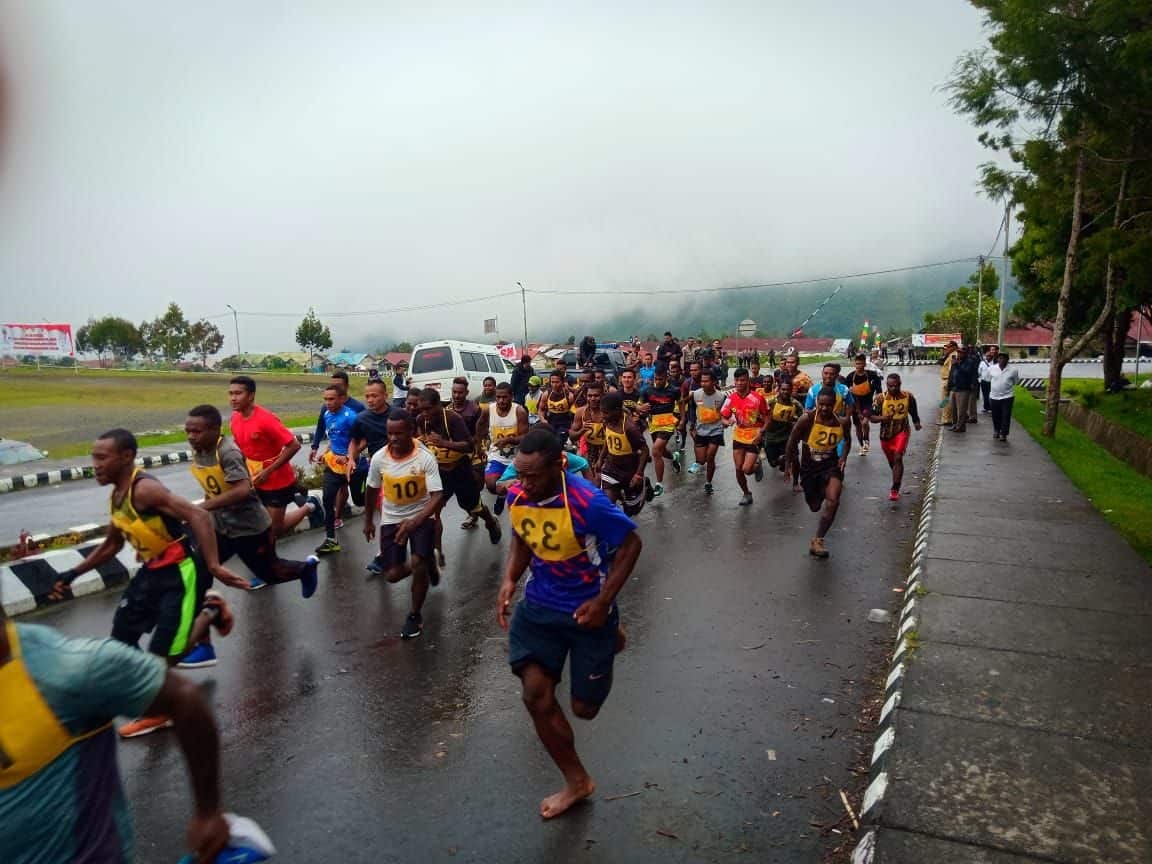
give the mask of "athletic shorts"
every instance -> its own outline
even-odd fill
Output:
[[[661,440],[668,441],[672,439],[675,433],[668,431],[654,431],[650,433],[653,440]]]
[[[763,446],[765,457],[772,466],[783,465],[787,447],[787,441],[774,442],[770,441],[766,441]]]
[[[871,401],[857,398],[855,402],[856,409],[858,414],[863,421],[871,417],[873,413],[873,406]]]
[[[703,435],[699,433],[694,433],[695,446],[703,448],[713,444],[719,447],[726,446],[723,432],[710,435]]]
[[[267,508],[285,509],[289,503],[292,503],[298,490],[296,484],[294,484],[274,490],[261,489],[257,489],[257,495],[263,505]]]
[[[462,460],[450,469],[441,466],[440,470],[443,489],[443,500],[446,502],[455,496],[458,504],[464,510],[470,513],[480,505],[480,489],[471,466],[467,460]]]
[[[737,441],[733,441],[732,447],[734,451],[738,452],[742,451],[747,452],[758,453],[760,449],[760,445],[751,443],[746,443]]]
[[[570,659],[571,699],[599,706],[606,701],[612,686],[619,619],[618,610],[614,607],[604,627],[596,629],[586,629],[577,624],[570,612],[561,612],[523,600],[517,605],[509,631],[509,663],[513,672],[520,676],[527,665],[535,662],[557,681],[561,680],[565,661]]]
[[[400,524],[383,524],[379,527],[380,549],[379,562],[387,569],[402,565],[406,562],[409,547],[413,555],[430,562],[433,558],[435,537],[435,519],[426,519],[419,527],[410,533],[405,544],[401,545],[395,542],[395,536]]]
[[[631,487],[631,474],[627,479],[622,480],[608,473],[600,473],[601,488],[614,487],[619,490],[621,507],[624,513],[629,516],[638,515],[642,510],[646,502],[647,490],[647,483],[642,484],[638,490]]]
[[[904,430],[887,439],[881,439],[881,448],[886,454],[895,455],[903,455],[907,450],[910,438],[910,434],[908,430]]]
[[[349,479],[349,496],[355,506],[363,507],[365,502],[365,496],[366,482],[368,474],[368,467],[362,469],[358,468],[354,470]]]
[[[498,477],[504,474],[511,462],[512,461],[507,462],[507,463],[495,460],[490,460],[487,464],[484,472],[486,476],[495,474]]]
[[[835,478],[843,481],[843,473],[839,467],[838,458],[829,458],[819,461],[808,461],[801,466],[800,473],[800,482],[806,502],[812,512],[818,512],[825,499],[826,488],[829,480]]]
[[[214,581],[198,555],[190,554],[178,562],[153,569],[141,567],[129,582],[114,615],[111,638],[136,648],[143,633],[153,632],[148,649],[151,654],[163,657],[180,657],[193,647],[188,641],[193,622],[201,608],[206,592]]]

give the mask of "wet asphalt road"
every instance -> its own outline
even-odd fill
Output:
[[[860,741],[853,735],[868,660],[891,648],[891,629],[865,621],[869,608],[892,608],[906,569],[920,478],[934,425],[913,437],[902,502],[887,503],[888,469],[878,447],[867,457],[852,455],[839,517],[829,537],[830,561],[814,561],[806,553],[816,518],[776,475],[754,487],[755,505],[740,509],[729,448],[722,449],[714,498],[702,495],[703,476],[671,476],[666,496],[649,504],[639,518],[645,553],[619,600],[630,643],[618,660],[614,691],[597,720],[574,722],[579,750],[599,786],[595,799],[560,819],[543,824],[537,815],[538,800],[559,788],[560,778],[535,736],[506,663],[506,640],[494,622],[494,602],[507,541],[493,548],[482,531],[459,531],[462,514],[453,503],[446,512],[446,577],[425,606],[425,635],[410,643],[397,639],[408,605],[408,587],[364,580],[370,552],[354,519],[343,532],[345,551],[322,565],[321,591],[305,602],[292,584],[244,596],[226,589],[238,616],[234,634],[218,641],[219,666],[191,673],[213,701],[223,737],[223,789],[226,808],[255,818],[270,832],[284,862],[815,861],[837,841],[809,823],[832,824],[844,815],[836,792],[858,782],[848,770]],[[163,863],[178,860],[191,799],[175,737],[163,732],[120,745],[122,772],[136,818],[139,861]],[[107,634],[117,597],[102,594],[32,617],[75,635]],[[929,422],[935,419],[935,369],[905,375]],[[312,533],[286,540],[281,553],[301,558],[319,539]]]

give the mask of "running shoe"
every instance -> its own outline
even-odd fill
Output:
[[[500,543],[502,536],[502,530],[500,524],[494,518],[492,522],[488,527],[488,534],[490,541],[493,545],[497,545]]]
[[[213,646],[209,643],[199,643],[177,664],[177,668],[188,669],[205,668],[215,666],[217,662],[216,654]]]
[[[320,546],[316,547],[315,552],[320,555],[332,554],[341,551],[341,547],[337,539],[333,537],[327,537]]]
[[[811,556],[823,559],[828,558],[829,554],[825,548],[823,538],[815,537],[811,540],[809,552]]]
[[[861,455],[865,455],[869,453],[870,447],[870,441],[865,441],[861,443],[860,451]]]
[[[309,555],[306,559],[306,565],[300,577],[302,597],[306,599],[310,598],[315,594],[318,584],[318,568],[319,558],[315,555]]]
[[[308,503],[309,499],[304,490],[296,492],[293,497],[293,501],[299,508],[303,508]]]
[[[315,529],[322,527],[325,520],[325,513],[323,505],[320,499],[316,496],[309,496],[306,500],[306,505],[311,505],[311,509],[308,515],[309,527]]]
[[[761,482],[764,477],[764,472],[762,460],[758,458],[756,462],[754,475],[756,482]]]
[[[753,502],[753,497],[750,492],[744,494],[739,502],[739,506],[750,506]]]
[[[267,587],[268,583],[253,574],[249,581],[249,591],[256,591]]]
[[[889,500],[894,502],[899,501],[900,497],[900,492],[894,489],[889,492]]]
[[[661,497],[664,493],[664,489],[663,484],[657,483],[653,488],[653,497]]]
[[[173,725],[172,719],[164,715],[158,715],[147,717],[141,717],[120,726],[118,731],[121,738],[132,738],[150,734]]]
[[[698,473],[700,469],[700,463],[693,461],[690,465],[688,469],[688,473],[693,475]]]
[[[645,476],[644,481],[644,497],[646,502],[651,502],[655,496],[655,491],[649,479]]]
[[[374,557],[366,566],[366,570],[371,574],[370,578],[383,574],[384,568],[380,562],[378,557]]]
[[[422,632],[422,616],[418,613],[410,613],[407,617],[400,635],[402,639],[407,640],[416,638],[420,636]]]
[[[678,450],[672,452],[672,466],[675,473],[680,473],[682,469],[681,458],[681,454]]]
[[[706,482],[704,488],[705,494],[712,495],[714,491],[712,482]]]
[[[343,518],[337,517],[334,522],[334,528],[338,530],[343,528],[345,524]]]
[[[493,507],[493,513],[497,516],[501,515],[504,510],[506,502],[506,497],[501,495],[497,495]]]
[[[216,592],[211,590],[206,593],[202,608],[214,612],[211,624],[221,636],[228,636],[234,627],[234,616],[223,596]]]

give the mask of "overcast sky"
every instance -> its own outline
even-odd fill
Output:
[[[761,282],[932,261],[986,252],[998,226],[997,206],[976,194],[977,164],[987,158],[966,121],[952,114],[941,91],[956,55],[981,43],[980,16],[962,0],[678,2],[397,4],[370,0],[203,0],[183,4],[114,0],[0,0],[0,37],[11,106],[0,183],[0,319],[84,321],[90,316],[155,317],[173,299],[193,318],[238,310],[244,350],[290,350],[297,321],[312,304],[321,314],[463,300],[525,287],[550,289],[700,287]],[[336,343],[479,334],[481,318],[500,315],[502,336],[520,337],[520,299],[507,298],[438,310],[329,320]],[[557,317],[581,326],[591,305],[613,306],[613,298],[529,297],[529,328]],[[231,319],[221,319],[226,354],[235,349]]]

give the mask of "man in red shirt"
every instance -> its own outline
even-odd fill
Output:
[[[733,453],[737,481],[743,494],[740,503],[742,507],[754,503],[748,487],[746,476],[755,473],[757,482],[763,479],[763,470],[759,455],[764,427],[769,417],[768,406],[763,396],[752,389],[748,370],[741,368],[734,371],[735,391],[728,396],[721,409],[724,426],[734,426],[733,439]]]
[[[321,508],[315,497],[305,498],[297,489],[296,473],[290,462],[301,446],[296,437],[273,412],[255,404],[256,383],[251,377],[241,375],[230,379],[228,394],[233,413],[230,419],[231,435],[247,461],[252,477],[252,484],[272,519],[272,532],[278,537],[291,533],[301,521]],[[286,515],[287,504],[294,501],[300,506],[290,515]]]

